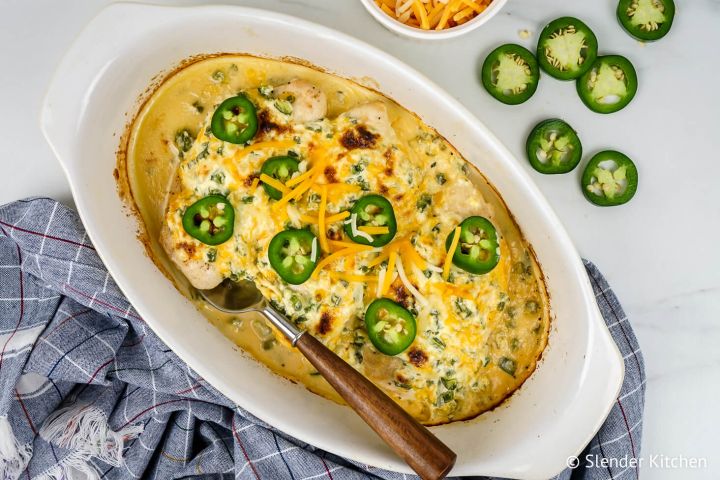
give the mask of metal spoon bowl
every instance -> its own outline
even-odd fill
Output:
[[[258,312],[264,316],[295,346],[298,340],[305,333],[300,330],[282,314],[273,308],[257,288],[254,283],[248,280],[243,280],[236,282],[226,279],[215,288],[208,290],[199,290],[200,294],[207,302],[220,311],[237,314],[237,313]]]

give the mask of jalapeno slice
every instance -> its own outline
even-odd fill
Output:
[[[640,40],[647,41],[652,41],[657,40],[665,36],[671,28],[675,13],[675,5],[673,0],[620,0],[617,9],[617,16],[620,23],[629,34]]]
[[[253,138],[257,130],[257,116],[255,107],[251,101],[243,95],[240,95],[226,99],[222,102],[214,112],[211,122],[211,130],[213,135],[217,138],[224,141],[236,144],[244,144]]]
[[[392,204],[383,196],[376,194],[371,194],[358,199],[350,209],[351,218],[345,224],[344,230],[351,240],[357,243],[378,247],[384,246],[394,238],[397,228],[396,220]],[[366,226],[371,227],[387,227],[387,233],[375,234],[364,233],[361,228]],[[356,230],[353,229],[353,220],[355,223]]]
[[[261,172],[279,181],[284,184],[288,180],[291,178],[292,174],[299,171],[299,161],[291,156],[278,156],[270,158],[264,162],[261,168]],[[263,183],[263,188],[270,198],[278,201],[282,196],[282,192],[271,186]]]
[[[459,242],[453,256],[453,264],[466,271],[473,274],[484,274],[490,272],[498,263],[500,258],[499,251],[499,246],[496,229],[488,219],[480,216],[471,216],[462,221],[459,225],[461,229]],[[454,232],[451,232],[446,241],[446,250],[449,250],[453,239]]]
[[[626,203],[636,194],[638,183],[638,173],[635,165],[632,160],[625,155],[616,151],[609,150],[600,152],[592,157],[585,169],[581,180],[583,193],[590,202],[599,206],[614,206]]]
[[[411,345],[416,335],[416,322],[413,314],[399,304],[387,298],[381,298],[373,301],[368,307],[365,314],[365,323],[369,339],[380,353],[392,356],[401,353]]]
[[[571,126],[562,120],[558,119],[549,119],[541,122],[534,127],[526,142],[526,150],[529,161],[533,168],[542,174],[560,174],[572,171],[580,162],[582,154],[582,146],[577,134]]]
[[[197,201],[188,207],[183,215],[182,221],[183,227],[189,235],[207,245],[218,245],[223,243],[229,239],[232,235],[234,226],[234,210],[230,202],[222,195],[213,194],[205,197]]]
[[[304,283],[311,275],[316,267],[319,248],[317,244],[317,238],[310,231],[303,229],[290,229],[278,233],[271,239],[268,250],[268,258],[271,266],[285,282],[295,285]]]
[[[597,56],[598,44],[597,39],[593,32],[585,23],[574,17],[561,17],[549,23],[542,31],[539,38],[537,49],[537,57],[541,68],[550,75],[561,80],[570,80],[578,78],[590,68]]]
[[[628,105],[635,95],[637,90],[638,84],[636,72],[631,62],[624,57],[617,55],[599,56],[588,71],[577,80],[577,90],[580,97],[587,107],[595,112],[604,114],[616,112]]]
[[[530,51],[520,45],[512,44],[505,44],[492,51],[484,61],[481,72],[482,83],[487,91],[495,98],[505,104],[514,105],[522,103],[529,99],[536,91],[539,79],[539,72],[536,59]]]

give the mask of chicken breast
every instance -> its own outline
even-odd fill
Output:
[[[453,189],[444,189],[438,194],[440,202],[439,206],[442,211],[455,215],[459,220],[471,216],[478,215],[486,217],[492,217],[493,210],[489,203],[485,201],[478,189],[467,179],[459,179]]]
[[[383,102],[372,102],[357,106],[347,111],[340,115],[340,119],[345,118],[350,119],[369,128],[374,133],[378,134],[390,143],[396,143],[396,135],[389,118],[387,108]]]
[[[273,92],[276,97],[281,99],[290,101],[292,108],[291,120],[298,123],[305,123],[322,119],[327,115],[327,99],[325,93],[315,85],[305,80],[296,79],[286,84],[274,88]]]
[[[207,262],[202,254],[196,247],[194,241],[186,241],[174,239],[169,227],[166,223],[161,230],[161,244],[171,259],[181,272],[195,288],[203,290],[208,289],[212,289],[222,282],[224,275],[219,271],[217,264]]]

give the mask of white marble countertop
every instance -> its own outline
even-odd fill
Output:
[[[611,147],[627,153],[638,165],[641,186],[634,200],[621,208],[600,209],[585,201],[578,187],[580,168],[565,176],[533,176],[561,218],[582,255],[598,264],[622,301],[639,338],[647,366],[648,379],[642,456],[706,457],[707,468],[692,470],[644,468],[645,479],[703,479],[720,477],[720,456],[716,434],[720,421],[717,399],[720,394],[720,229],[720,54],[720,0],[677,0],[676,22],[667,37],[654,44],[642,45],[623,32],[615,19],[615,1],[511,0],[499,15],[479,29],[458,39],[430,43],[398,37],[383,28],[354,0],[250,0],[234,2],[288,13],[336,28],[384,49],[424,73],[455,96],[487,124],[529,170],[523,151],[527,133],[538,120],[561,115],[578,130],[587,154]],[[0,204],[30,195],[51,196],[71,205],[70,191],[60,168],[38,130],[39,108],[53,69],[79,30],[109,1],[89,0],[3,0],[0,21],[0,91],[4,93],[0,113],[0,144],[6,145],[0,182]],[[579,101],[574,84],[557,81],[545,75],[534,98],[519,107],[504,106],[490,97],[478,82],[477,71],[486,54],[497,45],[513,41],[533,49],[542,24],[562,15],[575,15],[588,23],[598,36],[601,52],[623,54],[632,60],[638,71],[640,88],[634,101],[622,112],[605,116],[592,113]],[[527,29],[533,34],[526,40],[519,39],[518,30]],[[194,4],[200,1],[178,1],[174,4]]]

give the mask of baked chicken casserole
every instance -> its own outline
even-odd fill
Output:
[[[477,170],[452,145],[418,117],[382,95],[355,82],[297,63],[238,55],[220,55],[193,62],[168,77],[150,96],[131,126],[122,167],[145,228],[145,238],[152,257],[225,335],[274,371],[336,401],[341,401],[310,364],[257,314],[225,315],[203,303],[193,289],[210,289],[225,281],[248,279],[299,327],[308,331],[373,382],[422,423],[430,425],[471,418],[499,404],[530,376],[548,340],[549,304],[541,272],[531,250],[500,197]]]

